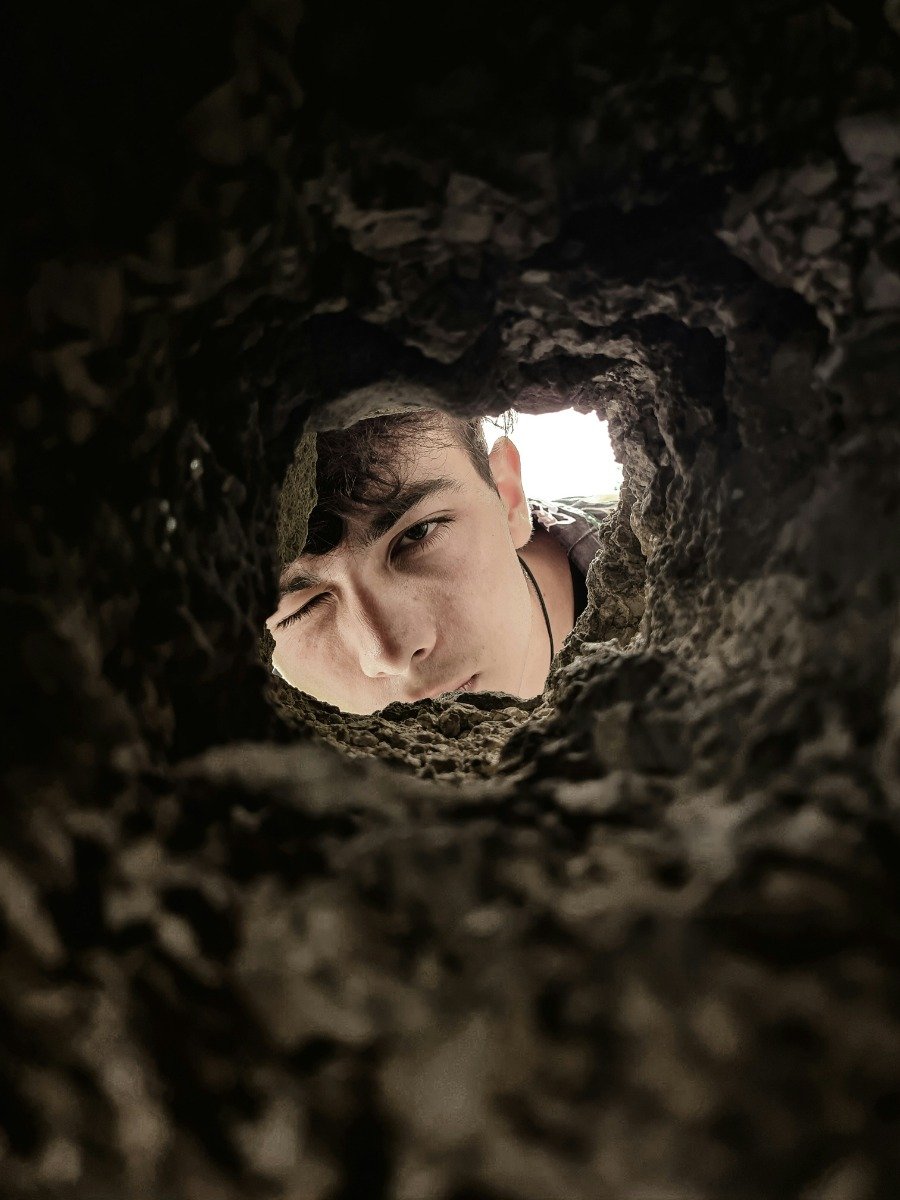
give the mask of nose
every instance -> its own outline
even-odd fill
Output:
[[[357,587],[350,605],[351,640],[355,645],[361,671],[369,678],[405,675],[412,665],[427,657],[433,647],[436,636],[435,624],[422,600],[406,590],[385,585],[381,587]]]

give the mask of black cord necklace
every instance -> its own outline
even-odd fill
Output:
[[[543,596],[533,573],[523,558],[519,557],[520,563],[530,579],[537,593],[547,630],[550,646],[550,661],[552,665],[554,654],[554,648],[550,622]]]

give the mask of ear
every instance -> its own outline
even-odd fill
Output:
[[[505,509],[510,532],[514,547],[518,550],[528,542],[532,534],[532,522],[529,504],[522,485],[520,456],[513,442],[505,435],[497,439],[489,455],[489,463],[492,475]]]

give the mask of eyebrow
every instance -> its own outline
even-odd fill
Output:
[[[442,491],[463,491],[461,483],[451,477],[437,477],[408,484],[391,501],[375,506],[372,513],[368,518],[359,539],[360,548],[367,549],[392,529],[405,516],[407,512],[429,496]],[[279,601],[288,595],[322,584],[323,580],[305,571],[288,567],[282,575],[279,585]]]

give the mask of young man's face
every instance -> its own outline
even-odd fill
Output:
[[[370,508],[335,549],[325,555],[302,555],[282,571],[279,607],[266,623],[275,640],[273,665],[290,684],[349,713],[371,713],[395,701],[409,702],[453,690],[495,690],[521,696],[535,694],[533,664],[534,619],[531,595],[516,552],[532,534],[528,504],[522,489],[518,454],[510,441],[501,438],[490,457],[500,496],[479,476],[467,454],[448,434],[442,445],[410,443],[412,458],[397,464],[404,472],[404,492],[388,514],[377,505]]]

